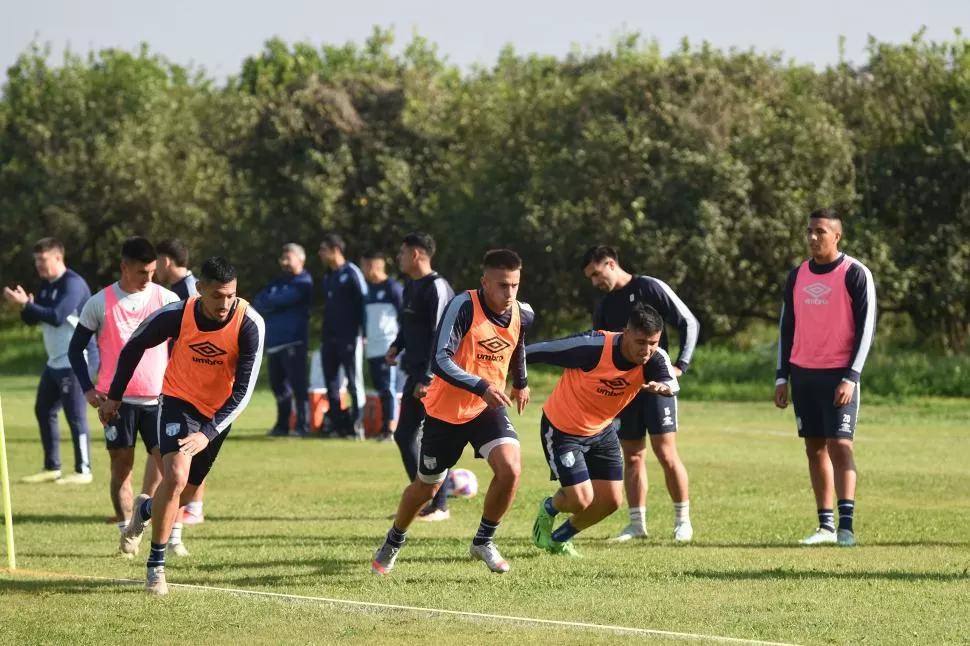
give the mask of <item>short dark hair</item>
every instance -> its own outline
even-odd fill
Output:
[[[386,259],[383,253],[376,249],[366,249],[361,255],[362,260],[378,260],[376,259],[384,260]]]
[[[612,259],[619,262],[619,255],[617,251],[614,247],[605,245],[596,245],[587,249],[582,258],[582,265],[581,269],[585,269],[591,262],[600,263],[607,259]]]
[[[146,264],[156,261],[157,257],[156,249],[148,239],[142,236],[134,236],[127,239],[122,245],[121,251],[122,259],[130,262],[134,262]]]
[[[332,250],[337,248],[342,254],[345,250],[345,243],[342,237],[337,234],[329,233],[323,236],[321,244]]]
[[[812,211],[810,215],[810,219],[825,219],[837,221],[841,223],[843,217],[833,208],[828,207],[826,208],[822,208]]]
[[[402,244],[408,247],[422,249],[429,257],[433,257],[436,250],[436,244],[434,239],[430,234],[423,232],[413,232],[406,235],[403,239]]]
[[[216,256],[206,259],[202,265],[200,270],[201,280],[204,282],[216,282],[224,285],[236,280],[238,275],[235,267],[225,258]]]
[[[652,307],[641,302],[637,302],[632,309],[626,325],[631,329],[643,332],[648,335],[652,335],[662,331],[664,323],[663,319],[657,310]]]
[[[507,249],[493,249],[486,253],[483,260],[483,265],[484,269],[500,269],[513,271],[522,269],[522,261],[520,256],[514,251]]]
[[[62,254],[64,253],[64,246],[59,240],[53,237],[45,237],[37,241],[34,246],[33,251],[35,253],[44,253],[48,251],[56,250]]]
[[[157,254],[166,256],[172,259],[175,265],[182,268],[187,267],[189,262],[189,251],[185,244],[179,239],[172,238],[164,240],[158,243],[155,248]]]

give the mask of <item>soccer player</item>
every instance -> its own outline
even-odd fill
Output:
[[[6,300],[21,309],[21,319],[28,325],[41,324],[48,360],[38,386],[35,403],[35,414],[38,422],[44,453],[44,467],[42,471],[23,478],[22,482],[32,484],[54,481],[58,484],[87,484],[93,481],[90,463],[90,439],[83,392],[71,368],[68,350],[81,311],[92,293],[82,277],[64,264],[64,245],[52,238],[43,238],[36,243],[33,254],[36,269],[41,281],[36,299],[19,284],[13,289],[5,287],[3,292]],[[70,429],[74,448],[75,473],[62,475],[60,462],[58,412],[63,407]],[[85,350],[90,373],[96,372],[99,362],[97,345],[92,341]]]
[[[163,466],[163,479],[152,498],[142,494],[135,499],[133,517],[125,531],[122,546],[126,553],[136,553],[147,522],[153,518],[151,550],[147,562],[146,592],[163,596],[168,590],[164,568],[166,544],[179,510],[207,476],[233,423],[249,403],[258,378],[265,336],[263,319],[247,302],[236,295],[237,271],[226,259],[214,257],[206,260],[201,267],[199,285],[200,296],[168,305],[153,313],[132,335],[122,351],[107,399],[100,405],[99,416],[105,424],[118,414],[124,393],[144,353],[149,349],[174,339],[174,347],[164,378],[158,418],[158,433]]]
[[[838,246],[843,234],[841,216],[833,209],[821,209],[810,214],[807,233],[812,258],[790,271],[784,288],[774,403],[780,408],[787,408],[789,380],[799,438],[804,438],[811,482],[816,501],[818,526],[815,532],[799,542],[808,545],[837,543],[845,547],[855,545],[853,521],[857,478],[853,449],[853,442],[858,414],[860,377],[874,338],[877,304],[873,278],[868,268],[857,260],[839,251]],[[839,524],[836,532],[832,502],[834,494],[838,496]]]
[[[552,553],[579,556],[571,541],[577,533],[592,526],[618,509],[622,501],[623,460],[613,420],[642,390],[671,397],[678,387],[669,358],[659,346],[664,321],[656,310],[639,302],[633,308],[624,330],[620,333],[595,331],[527,346],[527,362],[556,365],[565,369],[552,393],[543,406],[541,425],[541,442],[550,471],[550,479],[560,481],[561,489],[541,503],[533,531],[533,544]],[[571,513],[570,518],[553,531],[554,517],[561,512]]]
[[[360,409],[365,399],[363,379],[363,357],[362,346],[365,341],[367,284],[361,271],[355,264],[346,260],[344,240],[336,234],[327,234],[319,247],[319,257],[329,269],[323,279],[324,306],[322,332],[321,365],[326,384],[329,407],[326,416],[324,436],[334,437],[338,436],[351,437],[362,440],[364,436],[360,415]],[[349,411],[343,411],[340,399],[341,371],[346,378],[351,401]]]
[[[69,346],[69,359],[87,403],[97,409],[105,398],[113,378],[122,347],[138,326],[153,312],[180,299],[175,293],[152,282],[157,258],[155,249],[148,239],[136,236],[124,241],[121,250],[121,279],[97,293],[85,303]],[[143,493],[151,496],[160,481],[161,460],[157,450],[157,424],[158,400],[168,359],[168,348],[160,346],[148,351],[141,360],[130,383],[124,393],[118,417],[114,418],[105,429],[105,441],[110,459],[110,495],[122,536],[132,514],[133,494],[131,484],[136,444],[140,436],[149,457],[142,488]],[[97,385],[90,378],[84,352],[93,337],[97,339],[101,362]],[[176,523],[169,545],[178,555],[186,555],[187,551],[181,541],[181,523]]]
[[[270,384],[277,401],[277,417],[273,428],[267,434],[271,436],[288,436],[290,416],[295,402],[296,414],[295,436],[307,437],[309,427],[308,374],[307,376],[310,308],[313,286],[312,274],[304,270],[306,256],[304,247],[290,242],[283,247],[280,259],[283,275],[273,281],[256,295],[252,304],[264,317],[266,324],[266,339]]]
[[[618,435],[624,457],[624,482],[629,510],[629,525],[613,540],[620,541],[647,537],[646,513],[647,479],[645,464],[646,445],[645,437],[649,436],[652,450],[664,472],[666,485],[674,506],[674,541],[691,541],[693,530],[689,514],[688,474],[677,450],[675,436],[678,426],[677,397],[653,393],[645,389],[620,413]],[[699,324],[696,318],[682,301],[666,283],[653,277],[630,274],[620,266],[617,251],[611,247],[599,245],[589,248],[582,259],[583,270],[594,286],[607,294],[600,301],[593,318],[593,329],[619,331],[623,329],[635,304],[643,303],[658,311],[664,319],[674,323],[679,330],[680,346],[679,355],[673,369],[677,378],[687,371],[698,338]],[[668,350],[666,331],[661,335],[660,348]]]
[[[382,576],[390,572],[406,539],[406,532],[420,510],[441,487],[448,471],[460,458],[466,444],[471,443],[477,457],[487,460],[494,474],[486,495],[480,525],[469,549],[472,558],[483,561],[492,572],[505,573],[511,569],[493,542],[497,528],[514,500],[521,468],[519,440],[506,410],[514,400],[520,415],[529,399],[523,334],[535,318],[530,306],[517,300],[522,261],[514,251],[499,249],[486,253],[480,289],[460,293],[447,305],[436,334],[432,362],[435,378],[423,400],[427,413],[421,445],[421,457],[418,476],[404,492],[392,528],[372,558],[372,573]],[[513,374],[512,400],[505,393],[506,379],[510,370]]]
[[[198,296],[197,279],[189,268],[189,251],[185,244],[178,239],[166,239],[156,245],[158,260],[156,266],[156,275],[161,282],[178,295],[180,299],[185,300],[192,296]],[[197,489],[192,499],[186,506],[181,520],[184,525],[191,525],[204,523],[204,497],[206,484],[204,481]],[[146,473],[150,467],[146,462]],[[158,472],[159,480],[162,474]],[[172,345],[170,340],[170,350]]]
[[[362,271],[368,283],[366,329],[366,352],[372,384],[379,394],[382,413],[382,440],[390,440],[398,416],[397,393],[397,366],[389,363],[386,358],[389,349],[399,332],[398,320],[403,304],[403,290],[400,283],[386,274],[385,258],[375,251],[366,253],[362,257]]]
[[[188,268],[189,254],[187,247],[179,239],[168,239],[160,242],[155,246],[158,257],[156,273],[159,280],[165,284],[183,300],[198,294],[196,285],[197,279]]]
[[[400,331],[386,354],[387,364],[394,365],[399,363],[406,376],[398,423],[394,436],[402,457],[409,483],[415,481],[418,475],[419,441],[426,417],[426,411],[423,402],[432,381],[431,357],[437,328],[447,304],[455,295],[449,282],[432,268],[432,261],[436,248],[435,240],[429,233],[413,232],[404,237],[398,255],[400,269],[411,278],[404,287],[403,306],[399,318]],[[429,521],[447,520],[450,516],[446,488],[442,485],[424,509],[418,514],[418,520]]]

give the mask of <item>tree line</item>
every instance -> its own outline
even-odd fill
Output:
[[[312,254],[325,230],[347,238],[351,260],[366,247],[394,251],[406,231],[429,230],[440,242],[435,264],[459,290],[476,284],[481,254],[493,245],[515,248],[526,261],[521,297],[533,304],[547,333],[586,323],[595,298],[578,263],[586,246],[602,241],[619,247],[624,266],[665,279],[701,318],[703,340],[731,338],[755,320],[776,321],[784,276],[806,253],[804,229],[810,210],[833,205],[846,215],[846,250],[868,264],[875,277],[882,311],[906,315],[927,340],[949,351],[962,351],[970,334],[970,45],[958,30],[949,42],[928,42],[921,31],[905,44],[870,41],[865,65],[840,63],[821,70],[750,51],[723,51],[687,43],[669,56],[632,33],[607,51],[562,57],[524,56],[506,47],[493,65],[462,73],[420,36],[394,54],[393,33],[378,28],[364,44],[315,46],[271,40],[231,78],[218,84],[201,70],[176,65],[145,47],[136,53],[106,49],[52,63],[48,51],[34,43],[7,72],[0,112],[0,282],[32,282],[31,246],[41,236],[58,235],[69,246],[69,263],[99,288],[115,278],[120,242],[130,234],[183,238],[198,258],[217,252],[229,256],[241,267],[241,293],[252,293],[273,274],[281,244],[300,241]]]

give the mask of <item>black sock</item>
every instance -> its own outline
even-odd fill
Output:
[[[482,516],[479,528],[473,540],[473,544],[478,546],[485,545],[490,542],[491,542],[500,523],[488,520]]]
[[[819,528],[834,532],[835,531],[834,518],[834,514],[832,509],[817,509],[818,516]]]
[[[402,531],[397,529],[393,524],[391,529],[386,536],[387,543],[396,548],[400,549],[405,541],[406,539],[406,531]]]
[[[149,568],[160,566],[164,566],[165,562],[165,556],[166,544],[161,544],[151,543],[151,549],[147,564]]]
[[[839,529],[853,532],[854,500],[848,499],[843,499],[838,501],[839,517]]]
[[[143,520],[148,520],[152,518],[152,503],[153,499],[149,498],[142,503],[139,510],[140,515]]]

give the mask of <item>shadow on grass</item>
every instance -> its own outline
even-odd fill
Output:
[[[729,542],[695,541],[689,544],[674,546],[680,548],[721,548],[744,549],[765,549],[788,548],[824,550],[829,549],[838,549],[837,545],[811,546],[800,545],[796,541],[788,542]],[[859,542],[855,549],[869,547],[970,547],[970,541],[952,540],[925,540],[914,539],[910,540],[884,541],[879,540]]]
[[[13,524],[16,530],[17,524],[40,524],[44,525],[51,524],[59,525],[70,524],[86,524],[106,526],[106,515],[100,514],[87,515],[75,514],[15,514],[13,516]]]
[[[918,572],[896,571],[816,571],[791,570],[779,568],[757,570],[739,571],[685,570],[682,575],[702,579],[736,581],[759,580],[871,580],[917,582],[943,582],[970,581],[970,561],[968,561],[968,567],[956,572]]]
[[[0,578],[0,586],[5,593],[20,592],[31,594],[130,594],[132,590],[144,585],[142,581],[124,582],[111,582],[53,578],[34,579],[23,578],[19,575],[5,575]]]

